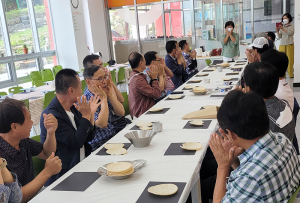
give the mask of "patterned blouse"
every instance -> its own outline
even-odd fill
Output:
[[[232,33],[233,37],[236,39],[235,42],[232,42],[230,36],[226,44],[222,41],[226,38],[227,34],[223,34],[221,37],[222,50],[222,54],[221,55],[228,58],[232,58],[240,55],[239,44],[239,34],[235,33]]]

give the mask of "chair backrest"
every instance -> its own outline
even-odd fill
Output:
[[[51,91],[51,92],[46,93],[44,97],[44,109],[48,106],[55,96],[55,91]]]
[[[112,79],[113,82],[116,83],[116,69],[115,69],[111,71],[110,71]]]
[[[298,193],[300,189],[300,186],[294,193],[287,203],[294,203],[296,199]]]
[[[211,64],[211,60],[210,59],[206,59],[205,61],[207,65],[207,66]]]
[[[42,79],[44,82],[49,81],[53,81],[54,79],[52,71],[49,69],[43,69],[42,71],[41,69]]]
[[[106,63],[102,63],[104,64],[101,66],[106,67],[110,64]]]
[[[44,168],[45,162],[46,161],[37,157],[32,157],[33,165],[34,172],[35,178]],[[41,141],[40,136],[40,135],[36,136],[30,138],[36,141],[39,142]]]
[[[82,85],[82,95],[84,93],[86,86],[86,81],[84,80],[81,81]]]
[[[24,91],[20,90],[24,88],[23,87],[13,87],[8,89],[9,93],[10,93],[16,94]]]
[[[25,104],[26,107],[29,111],[29,99],[26,99],[22,100]]]
[[[33,71],[30,73],[30,77],[32,81],[41,80],[42,80],[42,76],[40,72],[38,71]]]
[[[57,65],[53,67],[53,73],[55,77],[56,75],[59,71],[63,69],[61,65]]]
[[[7,92],[0,92],[0,96],[3,96],[7,95]]]
[[[124,81],[126,79],[125,72],[125,67],[120,67],[118,73],[118,82]]]
[[[45,85],[44,81],[42,80],[37,80],[33,82],[33,84],[35,87],[39,87]]]
[[[129,102],[127,92],[123,92],[121,93],[124,99],[124,102],[122,103],[125,111],[125,116],[129,115],[130,113],[129,106]]]

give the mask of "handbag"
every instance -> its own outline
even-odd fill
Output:
[[[124,117],[126,116],[120,116],[112,115],[111,119],[111,123],[114,127],[115,131],[116,134],[122,130],[129,124],[132,122],[127,118]]]

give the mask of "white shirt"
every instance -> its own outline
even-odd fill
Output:
[[[66,111],[67,114],[74,128],[77,130],[77,127],[75,122],[74,115],[71,111]],[[81,161],[85,158],[85,154],[84,145],[81,149],[80,147],[80,161]]]
[[[294,109],[294,94],[291,88],[290,89],[290,85],[284,80],[286,79],[281,79],[283,80],[279,80],[279,83],[277,91],[275,95],[278,98],[284,100],[286,100],[289,104],[292,110]]]

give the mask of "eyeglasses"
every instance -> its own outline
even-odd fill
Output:
[[[101,83],[102,82],[103,84],[103,81],[109,79],[109,76],[107,75],[103,76],[105,77],[100,77],[96,79],[91,78],[93,79],[90,80],[97,80]]]

